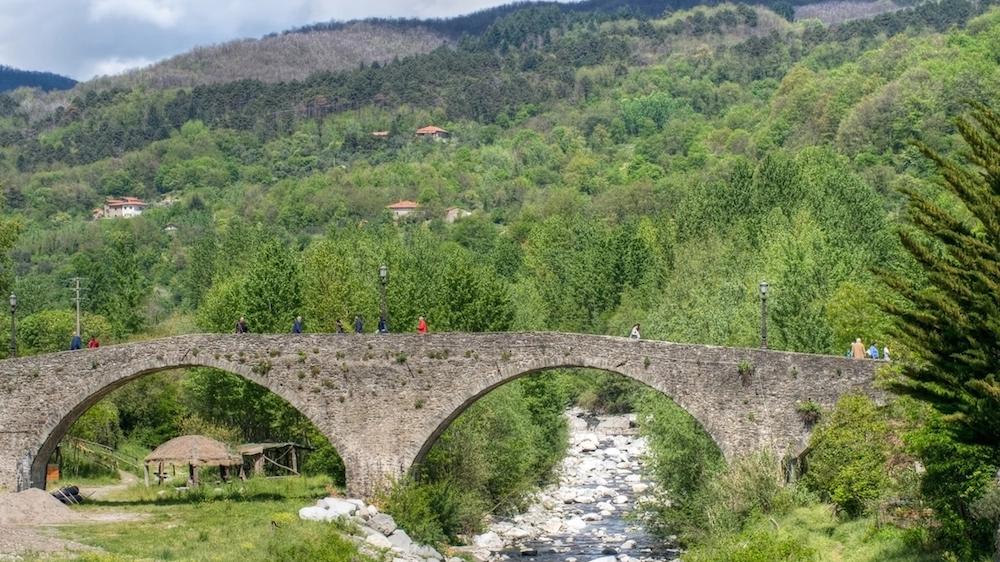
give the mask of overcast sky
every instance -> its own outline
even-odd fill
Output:
[[[216,44],[239,38],[258,38],[269,33],[317,22],[359,19],[370,17],[449,17],[507,3],[511,0],[144,0],[0,0],[0,63],[20,69],[53,72],[81,80],[145,65],[199,46]]]

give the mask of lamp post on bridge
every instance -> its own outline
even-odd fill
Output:
[[[386,265],[382,264],[379,270],[379,274],[381,283],[381,308],[380,325],[388,331],[387,323],[388,324],[386,308],[386,296],[387,274],[388,269]]]
[[[762,281],[759,286],[761,298],[761,349],[768,349],[767,340],[767,296],[768,284],[766,281]]]
[[[16,295],[12,292],[9,297],[10,310],[11,316],[10,345],[10,357],[12,358],[16,357],[15,319],[17,299]]]

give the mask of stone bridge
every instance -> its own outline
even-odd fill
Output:
[[[672,398],[704,427],[728,459],[765,446],[784,454],[801,452],[810,432],[797,413],[797,405],[809,399],[829,409],[842,393],[857,390],[872,395],[876,362],[838,357],[562,333],[443,333],[368,335],[319,334],[277,335],[238,334],[191,335],[0,361],[0,491],[44,487],[46,462],[70,426],[91,406],[112,391],[140,377],[165,370],[196,366],[212,367],[240,375],[281,396],[313,422],[326,435],[345,462],[349,494],[365,496],[388,476],[399,476],[420,462],[438,437],[459,414],[489,391],[521,376],[559,367],[586,367],[617,373],[636,380]],[[752,366],[752,372],[741,374],[739,364]]]

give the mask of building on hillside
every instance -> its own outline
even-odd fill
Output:
[[[92,212],[91,216],[91,220],[98,220],[104,218],[104,210],[101,208],[95,208]]]
[[[386,208],[390,210],[393,214],[393,218],[397,219],[412,212],[419,207],[419,204],[411,201],[402,200],[398,202],[387,206]]]
[[[178,227],[173,223],[167,223],[164,228],[163,227],[164,232],[171,233],[171,234],[177,231]]]
[[[146,203],[134,197],[127,196],[119,199],[108,199],[105,203],[103,213],[103,218],[131,218],[140,215],[147,206]]]
[[[472,213],[466,210],[456,207],[450,207],[445,211],[444,222],[449,223],[453,223],[455,220],[466,217],[471,215]]]
[[[441,140],[449,138],[450,134],[449,132],[441,128],[434,126],[426,126],[415,131],[416,136],[423,138],[432,138],[436,140]]]

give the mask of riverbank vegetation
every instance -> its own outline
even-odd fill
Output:
[[[337,320],[361,315],[372,329],[380,310],[379,266],[390,268],[386,292],[390,331],[412,331],[422,315],[432,331],[553,330],[625,336],[639,322],[644,338],[743,347],[760,345],[760,280],[768,281],[768,345],[775,349],[842,355],[856,338],[891,348],[895,370],[885,374],[887,387],[910,398],[879,407],[853,397],[819,416],[802,479],[789,491],[761,457],[724,467],[691,419],[633,397],[619,377],[599,375],[596,384],[566,383],[545,374],[507,386],[477,404],[443,436],[424,468],[423,489],[401,481],[396,502],[424,510],[427,537],[453,538],[477,528],[485,511],[514,508],[559,456],[561,410],[570,399],[616,412],[638,406],[658,451],[653,469],[672,498],[671,509],[652,510],[650,525],[693,546],[690,556],[730,539],[804,559],[824,548],[784,533],[781,521],[806,508],[810,495],[836,505],[836,522],[872,521],[872,542],[900,543],[965,561],[985,557],[994,523],[996,323],[996,118],[966,98],[996,105],[999,13],[986,2],[947,0],[833,25],[741,4],[695,7],[666,14],[562,12],[550,6],[523,6],[448,47],[287,82],[223,81],[174,88],[95,82],[58,95],[23,89],[0,95],[0,290],[17,293],[20,354],[64,350],[75,327],[66,279],[83,278],[84,336],[95,335],[105,344],[197,331],[228,332],[242,315],[253,332],[286,332],[299,314],[311,332],[334,332]],[[296,441],[317,446],[306,469],[343,480],[335,450],[289,405],[240,379],[207,369],[148,376],[116,392],[82,418],[72,433],[111,445],[151,446],[191,429],[236,440]],[[106,198],[137,196],[152,204],[138,218],[90,220]],[[385,207],[404,198],[420,204],[414,213],[396,217]],[[448,139],[417,138],[416,130],[431,124],[448,130]],[[460,454],[464,439],[477,447]]]

